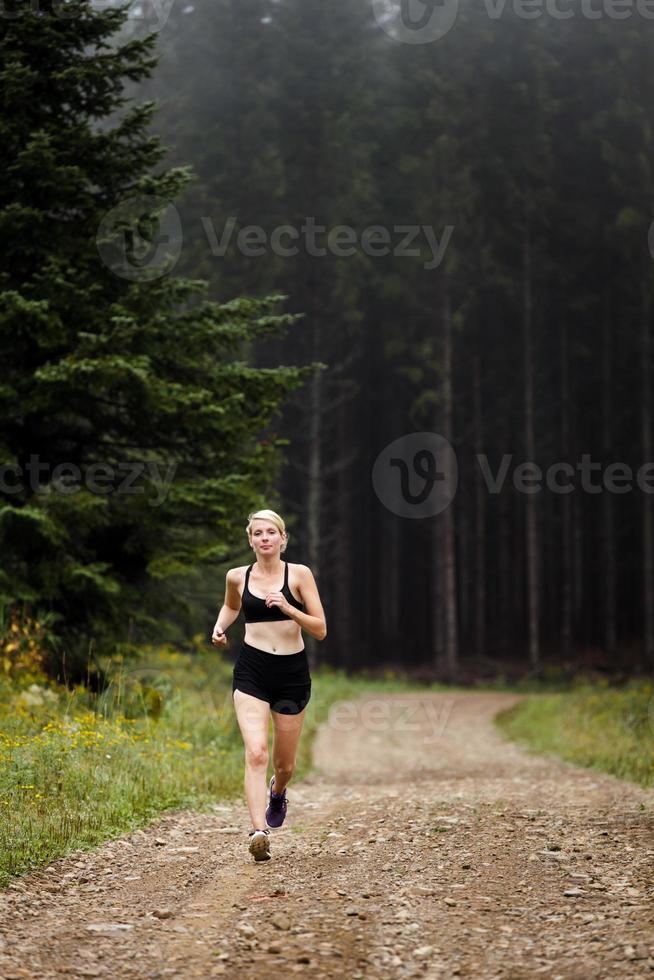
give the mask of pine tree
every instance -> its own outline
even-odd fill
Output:
[[[101,647],[122,636],[128,619],[161,633],[160,617],[176,607],[175,577],[204,562],[219,562],[240,545],[248,510],[272,503],[281,442],[268,428],[289,392],[304,382],[314,365],[257,369],[242,359],[243,348],[256,338],[283,333],[298,317],[278,312],[282,294],[218,303],[202,298],[207,283],[171,275],[183,245],[183,231],[174,199],[193,177],[189,166],[153,172],[166,150],[148,130],[156,107],[152,101],[124,109],[124,83],[147,78],[155,64],[155,34],[112,45],[126,17],[125,9],[96,11],[89,0],[71,0],[66,4],[9,0],[0,23],[0,84],[2,89],[0,223],[5,255],[0,275],[0,443],[3,479],[0,488],[0,600],[40,604],[61,616],[60,635],[81,647],[93,635]]]

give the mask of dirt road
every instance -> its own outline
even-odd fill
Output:
[[[245,804],[218,806],[210,813],[171,813],[144,831],[133,832],[88,854],[74,854],[0,892],[0,976],[9,980],[20,977],[186,978],[199,977],[269,978],[286,972],[334,978],[467,977],[482,980],[654,978],[654,792],[593,772],[532,755],[503,740],[491,724],[494,713],[517,700],[509,694],[446,694],[378,696],[333,710],[315,745],[318,771],[301,783],[290,782],[287,824],[272,833],[272,861],[255,864],[247,852]]]

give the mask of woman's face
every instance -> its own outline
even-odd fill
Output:
[[[264,519],[257,518],[252,520],[251,535],[251,540],[255,553],[265,555],[270,555],[279,554],[284,539],[277,528],[274,524]]]

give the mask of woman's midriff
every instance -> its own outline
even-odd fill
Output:
[[[295,622],[285,621],[252,623],[245,624],[244,641],[250,645],[264,651],[281,655],[286,655],[301,652],[304,648],[300,627]]]

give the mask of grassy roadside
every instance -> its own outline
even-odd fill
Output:
[[[117,658],[105,665],[111,684],[102,694],[94,695],[81,685],[72,689],[51,685],[38,670],[21,669],[19,679],[0,676],[0,888],[17,876],[78,848],[89,849],[107,839],[146,824],[167,809],[203,809],[221,800],[242,798],[243,746],[231,702],[231,661],[199,645],[196,653],[181,653],[169,647],[145,648],[138,660]],[[654,784],[654,687],[650,681],[636,681],[621,688],[580,682],[567,691],[495,684],[477,690],[502,690],[529,694],[526,701],[500,714],[495,721],[502,732],[533,750],[606,771],[648,787]],[[296,780],[310,772],[312,739],[336,702],[353,700],[365,693],[440,690],[453,694],[464,688],[415,685],[388,671],[383,679],[372,680],[321,667],[313,670],[314,685],[299,750]]]
[[[610,687],[607,682],[599,681],[592,684],[583,680],[573,683],[570,690],[562,692],[531,694],[525,701],[500,713],[494,722],[506,737],[516,741],[535,753],[555,756],[578,765],[602,771],[647,787],[654,786],[654,685],[650,679],[637,679],[619,687]]]
[[[100,842],[148,823],[165,809],[201,809],[220,801],[243,796],[243,743],[232,706],[231,661],[199,647],[195,654],[182,653],[168,647],[144,649],[137,661],[118,658],[103,666],[111,680],[108,689],[96,696],[81,685],[71,689],[50,684],[38,671],[22,671],[19,680],[0,676],[0,887],[6,886],[10,879],[77,849],[90,849]],[[340,672],[322,668],[312,671],[314,683],[302,736],[295,779],[309,771],[313,736],[335,702],[365,693],[413,689],[390,674],[386,680],[350,679]]]

